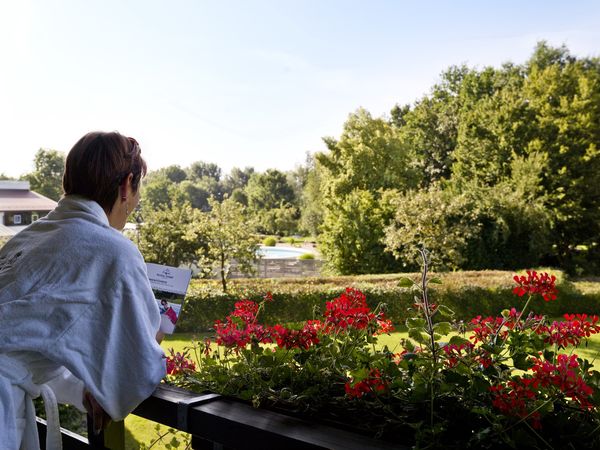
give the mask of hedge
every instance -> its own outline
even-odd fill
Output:
[[[222,319],[232,311],[235,302],[244,299],[259,301],[269,291],[275,300],[268,304],[261,314],[261,321],[268,324],[297,322],[320,317],[325,308],[325,302],[337,297],[348,287],[358,288],[365,294],[370,307],[374,308],[381,303],[386,305],[388,317],[396,324],[404,322],[414,302],[414,292],[407,288],[397,287],[401,277],[409,277],[417,281],[420,274],[406,274],[380,275],[317,278],[273,279],[245,279],[231,280],[229,293],[221,293],[219,282],[211,280],[193,280],[177,329],[180,332],[202,332],[210,330],[217,319]],[[514,273],[505,271],[473,271],[432,274],[443,281],[441,285],[431,285],[430,297],[434,303],[444,304],[455,311],[457,320],[469,320],[478,315],[497,315],[505,308],[524,306],[525,298],[518,298],[512,293]],[[554,269],[538,269],[557,275],[558,300],[546,302],[540,298],[530,304],[530,311],[554,317],[567,313],[580,313],[597,314],[600,309],[600,290],[582,291],[577,284],[569,281],[563,273]]]

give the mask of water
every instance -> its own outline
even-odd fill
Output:
[[[292,247],[282,247],[260,246],[258,250],[259,255],[266,259],[277,259],[290,258],[297,259],[301,255],[308,252],[303,249],[296,248]]]

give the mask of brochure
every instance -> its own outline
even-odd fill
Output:
[[[147,271],[149,280],[160,310],[161,318],[160,331],[166,334],[171,334],[173,333],[182,308],[184,303],[185,297],[190,281],[192,273],[190,269],[178,268],[150,263],[147,263]]]

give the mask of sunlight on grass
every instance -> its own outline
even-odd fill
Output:
[[[157,440],[159,436],[167,433],[168,427],[160,425],[159,431],[155,429],[156,423],[134,415],[130,415],[125,419],[126,435],[126,444],[125,448],[128,450],[138,450],[141,444],[145,444],[149,446]],[[200,334],[182,333],[166,337],[161,344],[166,353],[172,348],[176,352],[183,352],[192,345],[191,340],[201,339],[210,334]],[[169,435],[169,439],[165,439],[164,443],[158,442],[151,449],[164,450],[168,447],[164,446],[172,439]],[[177,438],[182,441],[185,436],[189,436],[185,433],[176,433]]]

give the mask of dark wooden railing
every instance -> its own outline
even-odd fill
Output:
[[[321,450],[325,449],[356,450],[377,450],[406,449],[407,447],[390,444],[372,439],[361,434],[264,409],[257,409],[248,404],[214,394],[199,395],[179,388],[162,385],[132,413],[139,416],[191,434],[192,438],[192,448],[199,450],[234,450],[253,449],[276,450]],[[103,434],[96,436],[89,432],[89,440],[63,429],[63,450],[96,449],[124,450],[124,422],[113,423]],[[45,442],[45,422],[38,418],[42,450]]]

